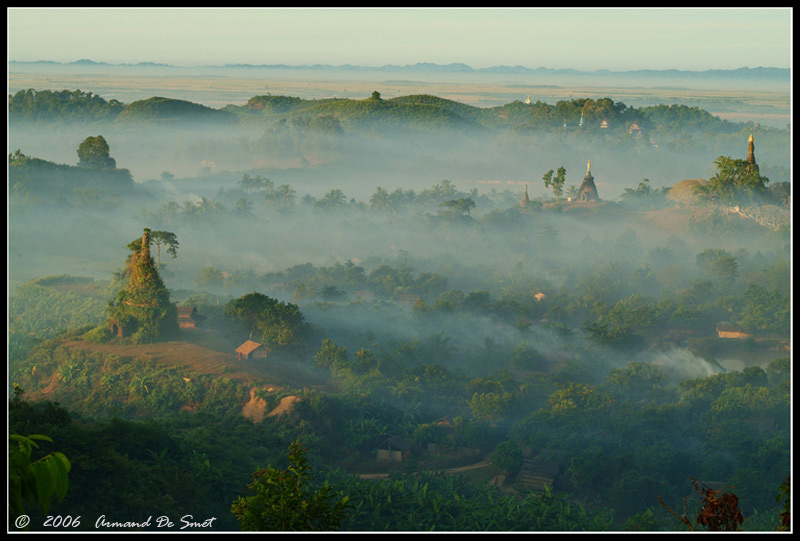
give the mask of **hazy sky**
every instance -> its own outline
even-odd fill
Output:
[[[69,62],[84,58],[111,63],[158,62],[186,66],[233,63],[266,64],[318,64],[375,66],[424,62],[443,64],[458,62],[477,68],[502,65],[590,70],[673,69],[698,70],[749,67],[791,67],[791,8],[739,9],[455,9],[387,8],[365,9],[182,9],[8,8],[8,60],[28,61],[43,60]]]

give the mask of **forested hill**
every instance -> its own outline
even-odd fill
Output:
[[[90,92],[37,90],[28,89],[9,96],[9,122],[13,125],[19,123],[87,123],[98,124],[194,126],[198,123],[226,126],[242,125],[271,127],[280,122],[309,125],[330,133],[384,130],[483,132],[487,130],[541,131],[550,132],[567,130],[591,133],[629,134],[633,124],[644,133],[663,129],[725,134],[741,131],[746,125],[726,121],[700,108],[677,104],[635,108],[608,98],[562,100],[553,105],[539,101],[531,103],[516,101],[501,106],[482,108],[431,95],[411,95],[385,99],[376,91],[366,99],[307,99],[285,96],[254,96],[244,106],[229,105],[218,110],[185,100],[155,97],[127,104],[105,99]]]
[[[296,124],[298,118],[318,119],[328,117],[335,130],[354,131],[381,129],[455,131],[483,131],[486,127],[479,115],[480,109],[432,96],[409,96],[405,98],[383,99],[377,91],[371,97],[363,100],[343,99],[313,100],[292,99],[288,101],[284,96],[257,96],[250,99],[245,107],[227,106],[226,110],[237,113],[244,122],[257,122],[264,119],[289,120]]]
[[[235,115],[188,101],[159,97],[153,97],[148,99],[136,101],[126,106],[114,120],[115,123],[128,124],[149,124],[168,125],[172,126],[181,123],[194,125],[199,124],[208,124],[224,126],[236,125],[237,121]]]

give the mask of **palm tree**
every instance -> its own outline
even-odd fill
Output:
[[[375,192],[370,199],[370,204],[373,209],[383,211],[385,212],[391,210],[390,199],[390,195],[388,191],[379,186],[378,185]]]
[[[62,379],[66,383],[70,383],[77,377],[80,370],[75,362],[68,361],[59,368],[59,373]]]
[[[272,204],[277,205],[279,209],[286,209],[290,208],[294,205],[296,197],[296,192],[289,184],[283,184],[265,194],[265,199]]]
[[[234,210],[238,213],[244,215],[251,215],[253,211],[253,204],[247,197],[243,197],[237,201],[234,206]]]
[[[149,393],[149,386],[148,388],[149,379],[147,375],[139,375],[134,377],[129,387],[130,392],[139,396],[143,396]]]
[[[451,338],[440,333],[436,333],[429,336],[426,341],[427,350],[429,351],[432,357],[439,358],[448,358],[457,350],[454,346],[449,344]]]

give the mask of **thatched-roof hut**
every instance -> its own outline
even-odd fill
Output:
[[[198,313],[195,306],[177,306],[178,320],[179,328],[186,329],[198,328],[206,318]]]
[[[239,359],[266,358],[268,354],[267,348],[262,344],[251,340],[247,340],[235,350],[239,357]]]

